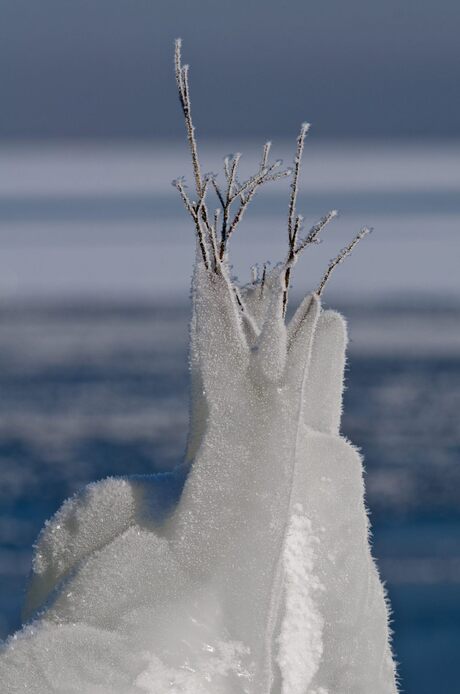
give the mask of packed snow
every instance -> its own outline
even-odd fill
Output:
[[[178,505],[168,508],[161,499],[165,481],[154,476],[102,480],[66,502],[38,537],[24,615],[27,625],[6,643],[0,659],[0,681],[7,694],[32,690],[36,694],[142,694],[394,694],[397,690],[389,640],[388,613],[384,591],[370,552],[360,455],[339,433],[346,343],[346,325],[338,313],[322,310],[316,295],[307,296],[286,327],[282,313],[282,282],[279,268],[272,271],[263,286],[258,281],[241,290],[245,311],[240,310],[225,267],[220,275],[206,271],[198,256],[194,279],[190,361],[192,385],[191,426],[185,464],[191,467]]]

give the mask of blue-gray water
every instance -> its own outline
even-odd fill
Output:
[[[0,608],[0,629],[3,636],[19,627],[19,610],[30,562],[32,543],[45,520],[57,509],[63,499],[88,482],[109,475],[148,473],[169,468],[181,460],[187,430],[187,343],[188,305],[147,302],[126,304],[6,304],[0,311]],[[460,408],[460,360],[453,352],[423,351],[414,343],[413,348],[362,349],[367,342],[359,328],[375,321],[390,327],[418,321],[425,325],[458,324],[460,312],[455,306],[429,309],[351,306],[345,307],[353,338],[348,369],[343,432],[365,452],[369,504],[374,532],[374,548],[393,606],[394,643],[404,692],[411,694],[453,693],[458,691],[456,655],[460,646],[460,491],[458,412]]]

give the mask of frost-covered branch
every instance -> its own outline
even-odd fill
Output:
[[[309,244],[318,243],[318,237],[322,230],[326,227],[329,222],[335,218],[338,214],[337,210],[331,210],[318,222],[313,226],[305,237],[300,241],[295,250],[295,256],[299,255]]]
[[[282,160],[269,162],[272,142],[268,141],[264,144],[258,170],[241,183],[238,174],[241,153],[227,155],[224,159],[223,169],[225,180],[220,185],[215,174],[202,175],[191,109],[188,65],[182,65],[181,40],[177,39],[175,45],[175,71],[179,97],[183,112],[190,151],[197,198],[197,202],[191,201],[186,192],[185,179],[179,178],[172,182],[179,192],[186,208],[194,222],[198,242],[205,268],[216,273],[221,272],[221,264],[227,262],[228,243],[261,185],[292,175],[292,179],[287,218],[288,254],[282,269],[283,293],[283,313],[286,313],[292,269],[300,253],[312,244],[317,243],[320,234],[337,215],[337,210],[330,211],[311,227],[307,234],[301,237],[303,226],[303,217],[296,210],[305,140],[310,128],[310,123],[303,122],[297,138],[293,169],[281,170]],[[351,252],[355,245],[369,232],[363,228],[352,242],[330,263],[316,292],[320,296],[332,272]],[[211,219],[206,202],[206,194],[211,186],[221,207]],[[261,278],[257,275],[255,283],[260,284],[261,296],[266,282],[267,269],[265,264]],[[244,310],[241,296],[234,286],[238,304]]]
[[[297,243],[298,236],[302,227],[303,217],[297,214],[293,229],[293,234],[289,241],[289,250],[287,259],[285,265],[285,269],[283,303],[284,314],[286,311],[289,287],[290,275],[294,264],[302,251],[311,244],[318,243],[318,236],[331,220],[335,218],[338,214],[336,210],[331,210],[314,225],[311,228],[306,236]]]
[[[291,174],[290,168],[281,172],[276,170],[283,164],[280,159],[269,165],[268,159],[271,143],[265,143],[259,170],[252,176],[241,184],[237,177],[237,168],[240,160],[241,154],[227,155],[224,159],[224,171],[227,181],[227,188],[225,196],[215,181],[213,182],[215,190],[223,210],[220,246],[220,260],[223,260],[226,252],[229,238],[235,231],[258,188],[263,184],[270,181],[274,181]],[[239,200],[239,207],[231,220],[231,207],[235,200]]]
[[[310,128],[310,123],[302,123],[298,138],[297,139],[297,147],[294,162],[293,180],[291,184],[291,193],[289,202],[288,221],[288,231],[289,241],[291,242],[294,234],[294,230],[296,213],[296,204],[298,192],[300,172],[305,140],[307,134]]]
[[[195,130],[192,119],[189,89],[188,75],[189,65],[182,66],[182,59],[181,55],[182,39],[176,39],[175,46],[175,64],[176,80],[178,88],[180,101],[184,116],[186,127],[188,140],[191,152],[193,169],[195,180],[197,196],[201,194],[202,182]]]
[[[191,156],[197,196],[201,199],[200,210],[200,220],[196,218],[196,208],[193,208],[185,193],[182,179],[176,179],[172,184],[177,188],[188,211],[194,219],[197,235],[205,266],[209,269],[208,244],[214,257],[212,265],[214,271],[218,271],[220,262],[224,259],[229,238],[236,229],[259,186],[269,181],[274,181],[291,174],[290,170],[276,172],[282,163],[279,159],[269,166],[268,161],[271,143],[267,142],[264,146],[259,171],[242,184],[238,182],[237,171],[241,154],[230,155],[224,158],[224,171],[227,183],[225,194],[218,185],[214,175],[202,176],[194,125],[192,119],[188,72],[188,65],[182,65],[181,38],[175,41],[175,72],[180,101],[184,117]],[[212,184],[222,208],[222,219],[219,241],[217,227],[210,222],[203,191],[206,180],[210,180]],[[239,200],[239,208],[233,216],[231,207],[235,200]]]
[[[305,140],[307,134],[310,128],[310,123],[303,122],[297,140],[296,154],[294,160],[294,166],[293,179],[291,185],[291,192],[289,201],[288,218],[288,238],[289,250],[284,279],[283,306],[283,312],[286,313],[291,271],[291,268],[295,260],[297,239],[303,218],[297,214],[296,207],[298,193],[300,173]]]
[[[266,276],[268,263],[266,261],[263,266],[263,270],[261,280],[261,284],[260,282],[261,288],[261,296],[263,293],[264,289],[266,280]]]
[[[172,184],[179,192],[187,210],[192,217],[196,229],[197,237],[204,263],[206,268],[209,269],[210,265],[208,247],[210,241],[213,257],[213,267],[217,261],[217,250],[215,242],[215,236],[213,228],[209,223],[205,206],[205,200],[207,191],[211,180],[209,177],[205,177],[198,202],[191,202],[185,190],[185,183],[183,178],[173,179]]]
[[[351,254],[355,246],[366,236],[373,230],[367,227],[363,227],[350,243],[349,245],[342,249],[338,255],[329,263],[328,267],[321,280],[316,291],[317,296],[321,296],[325,286],[335,268],[341,263]]]

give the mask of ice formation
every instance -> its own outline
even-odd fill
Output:
[[[163,491],[184,468],[166,477],[109,479],[93,484],[64,504],[38,537],[24,615],[26,626],[6,643],[0,658],[0,681],[6,694],[28,691],[41,694],[396,694],[397,689],[389,639],[388,614],[384,591],[370,552],[361,458],[355,448],[339,434],[347,328],[340,314],[322,309],[318,293],[307,295],[288,324],[285,318],[287,288],[286,271],[294,257],[239,290],[231,281],[225,252],[220,258],[216,235],[208,235],[202,195],[194,209],[198,241],[193,287],[190,358],[192,388],[190,432],[185,464],[190,469],[178,503],[167,506]],[[233,164],[226,164],[230,180]]]

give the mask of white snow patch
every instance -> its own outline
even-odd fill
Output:
[[[324,588],[315,574],[315,554],[320,543],[319,539],[313,535],[311,521],[305,514],[302,504],[295,504],[288,528],[284,549],[283,560],[285,575],[285,609],[280,635],[278,639],[279,649],[277,661],[282,673],[282,694],[308,694],[308,688],[318,668],[323,651],[323,620],[316,601],[316,595]]]

